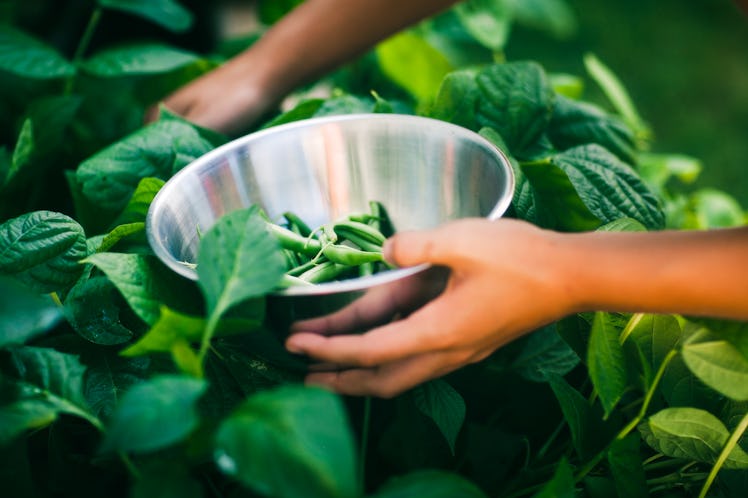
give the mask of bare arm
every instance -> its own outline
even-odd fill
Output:
[[[396,234],[386,245],[387,258],[399,265],[406,266],[427,262],[451,267],[452,273],[445,292],[406,318],[380,327],[361,335],[327,336],[304,332],[303,323],[286,343],[289,350],[310,355],[320,361],[354,367],[340,372],[311,374],[307,381],[325,385],[344,393],[389,396],[484,358],[502,346],[539,327],[576,312],[604,310],[613,311],[676,313],[748,320],[748,228],[693,232],[612,233],[608,232],[565,234],[541,229],[524,222],[506,219],[493,222],[482,220],[463,220],[429,231]]]
[[[229,134],[240,133],[295,88],[354,58],[388,36],[410,25],[435,14],[453,4],[455,0],[307,0],[277,23],[255,44],[220,67],[179,89],[163,101],[166,107],[196,123]],[[150,118],[156,117],[151,109]]]

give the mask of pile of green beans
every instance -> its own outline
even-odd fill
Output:
[[[379,201],[369,201],[369,213],[354,213],[312,229],[293,212],[284,212],[282,223],[267,222],[268,230],[278,239],[286,261],[287,270],[282,283],[283,287],[298,285],[309,285],[370,275],[389,268],[382,255],[382,246],[387,237],[392,234],[392,226],[385,210]]]

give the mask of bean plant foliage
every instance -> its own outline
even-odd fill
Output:
[[[143,110],[171,90],[221,63],[229,54],[198,55],[161,42],[139,40],[106,47],[87,45],[100,17],[123,11],[176,33],[190,28],[191,13],[174,0],[144,1],[98,0],[76,53],[65,55],[44,39],[10,22],[0,26],[0,136],[0,482],[4,496],[23,497],[377,497],[552,497],[743,496],[748,486],[748,448],[743,440],[748,423],[748,325],[671,315],[587,313],[567,317],[517,340],[481,362],[390,399],[349,398],[304,385],[297,358],[288,355],[265,324],[265,298],[283,275],[283,262],[256,209],[233,212],[203,234],[198,283],[187,282],[160,264],[144,237],[147,207],[161,186],[181,168],[229,139],[164,111],[158,121],[143,125]],[[592,54],[585,59],[586,75],[552,74],[535,61],[498,61],[514,24],[523,23],[562,37],[573,30],[574,18],[561,0],[491,2],[472,0],[387,40],[357,62],[320,80],[336,89],[326,97],[300,89],[291,106],[265,118],[255,129],[316,116],[360,112],[413,113],[451,122],[478,132],[508,153],[517,181],[509,216],[561,231],[691,229],[743,224],[746,216],[734,200],[715,190],[676,195],[668,185],[695,178],[701,165],[694,157],[651,152],[653,135],[628,98],[620,79]],[[265,28],[298,2],[258,2]],[[587,84],[597,85],[606,101],[585,100]]]

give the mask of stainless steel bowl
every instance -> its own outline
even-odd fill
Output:
[[[205,233],[219,217],[231,211],[257,203],[273,219],[280,219],[285,211],[293,211],[313,227],[354,212],[367,211],[369,201],[378,200],[386,207],[396,231],[433,228],[450,220],[468,217],[499,218],[513,199],[514,179],[509,161],[498,148],[473,131],[442,121],[409,115],[385,114],[354,114],[310,119],[273,127],[241,137],[202,156],[172,177],[153,200],[147,216],[147,236],[154,253],[172,270],[193,281],[197,272],[180,262],[196,262],[199,243],[196,227]],[[432,296],[442,289],[444,272],[424,266],[397,269],[362,278],[307,287],[303,286],[281,290],[268,297],[268,327],[281,339],[294,322],[327,316],[340,317],[339,309],[357,309],[356,314],[367,319],[336,321],[336,331],[361,330],[408,311],[405,306],[384,305],[373,296],[390,296],[430,283],[431,289],[419,296]],[[412,308],[427,299],[403,299]],[[310,326],[330,325],[331,320],[316,320]],[[363,305],[369,312],[359,313]]]

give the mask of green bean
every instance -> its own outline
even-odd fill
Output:
[[[335,263],[331,261],[325,261],[302,273],[298,278],[309,283],[321,283],[330,281],[335,279],[351,268],[349,266]]]
[[[354,233],[366,239],[375,244],[382,245],[386,239],[384,235],[378,230],[364,223],[348,220],[339,220],[333,226],[335,232],[342,237],[346,237],[346,234]]]
[[[309,260],[295,267],[288,270],[285,274],[292,276],[298,276],[308,270],[318,265],[318,263],[312,260]]]
[[[321,249],[321,245],[319,241],[313,238],[304,237],[288,229],[276,224],[268,222],[267,226],[270,232],[274,234],[280,243],[281,247],[288,249],[310,256],[314,256],[318,254]]]
[[[292,212],[287,211],[283,213],[284,218],[286,219],[291,230],[300,235],[304,237],[308,237],[312,232],[308,225],[298,216]]]
[[[322,247],[322,254],[330,261],[341,265],[356,266],[369,262],[376,262],[383,261],[383,257],[381,252],[365,251],[344,245],[336,244],[328,244]]]
[[[346,232],[344,237],[344,240],[351,243],[360,249],[365,251],[378,252],[382,252],[382,245],[374,243],[361,236],[357,233],[353,232],[348,233]]]

